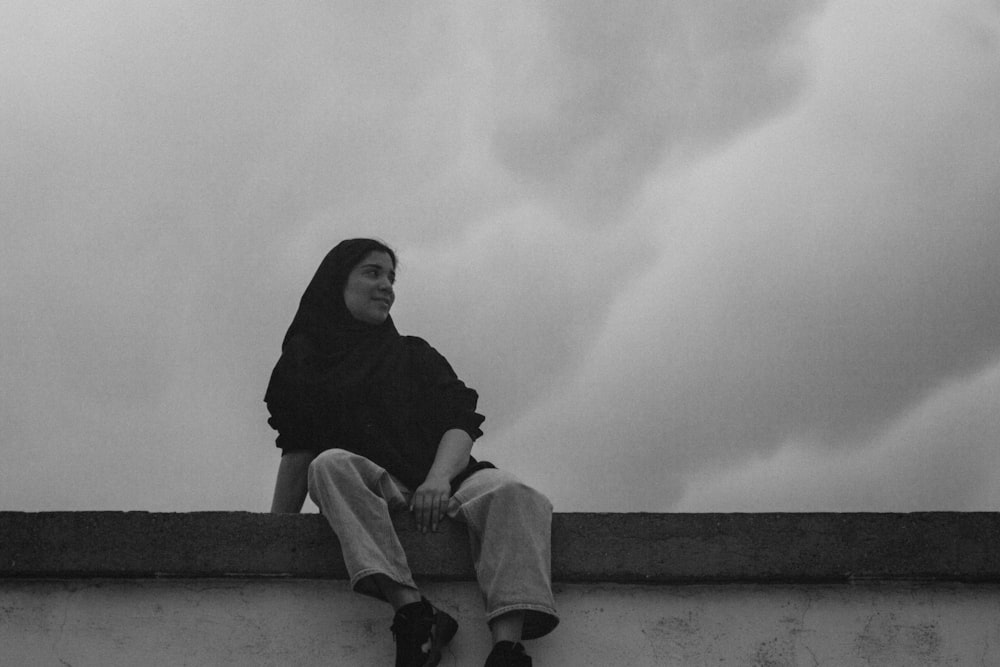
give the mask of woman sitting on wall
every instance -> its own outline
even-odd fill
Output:
[[[299,512],[307,491],[339,538],[353,590],[390,602],[395,611],[391,629],[396,641],[396,667],[430,667],[439,663],[441,650],[457,632],[457,621],[423,597],[413,579],[390,518],[390,510],[408,507],[422,532],[435,531],[445,516],[468,525],[476,571],[494,643],[486,667],[532,665],[520,641],[544,636],[558,624],[550,582],[550,542],[551,504],[544,496],[488,462],[478,462],[469,454],[484,418],[476,412],[478,394],[459,380],[446,359],[421,338],[399,335],[389,314],[394,301],[396,255],[388,246],[368,238],[342,241],[328,253],[302,296],[298,310],[286,334],[265,397],[281,454],[271,511]]]

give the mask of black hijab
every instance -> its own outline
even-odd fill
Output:
[[[317,409],[336,424],[338,407],[349,405],[353,398],[370,392],[379,375],[377,371],[386,359],[388,351],[400,337],[390,316],[380,325],[367,324],[354,318],[345,305],[343,295],[349,273],[371,252],[385,252],[396,263],[395,253],[385,245],[372,239],[350,239],[341,242],[327,254],[301,297],[299,308],[283,339],[281,355],[272,373],[265,398],[273,419],[272,426],[299,430],[316,421]]]

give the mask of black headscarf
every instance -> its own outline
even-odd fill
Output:
[[[395,253],[382,243],[371,239],[350,239],[338,243],[324,258],[302,296],[299,307],[283,339],[281,355],[273,371],[264,399],[276,422],[301,426],[315,421],[317,407],[327,412],[345,404],[351,395],[356,395],[372,377],[375,368],[383,357],[383,349],[399,336],[390,316],[380,326],[363,323],[352,316],[345,305],[343,294],[350,272],[371,252],[386,252],[395,266]]]
[[[344,303],[343,294],[349,274],[370,252],[386,252],[395,266],[395,253],[382,243],[367,238],[342,241],[327,254],[304,293],[297,312],[283,340],[282,353],[272,373],[265,397],[271,416],[268,423],[279,432],[276,444],[284,450],[303,449],[318,451],[337,445],[368,457],[409,484],[419,484],[430,465],[443,429],[461,427],[476,439],[483,417],[475,412],[477,394],[455,376],[447,361],[421,339],[400,336],[390,316],[378,326],[355,320]]]

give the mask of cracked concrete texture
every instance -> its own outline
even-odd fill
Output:
[[[727,585],[655,586],[607,584],[564,584],[556,587],[562,622],[552,635],[529,644],[536,664],[647,667],[670,665],[749,665],[753,667],[883,665],[1000,665],[1000,584],[920,584],[790,585],[731,584]],[[289,579],[107,580],[0,580],[0,646],[4,647],[3,665],[241,665],[351,665],[392,664],[389,607],[349,592],[342,581]],[[462,627],[441,664],[445,666],[480,664],[488,650],[489,639],[478,591],[473,583],[427,584],[426,594],[457,617]]]

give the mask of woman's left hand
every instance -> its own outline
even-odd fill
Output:
[[[440,521],[446,514],[451,494],[450,480],[433,476],[429,476],[416,490],[411,498],[410,509],[414,514],[418,527],[423,534],[430,530],[436,532]]]

